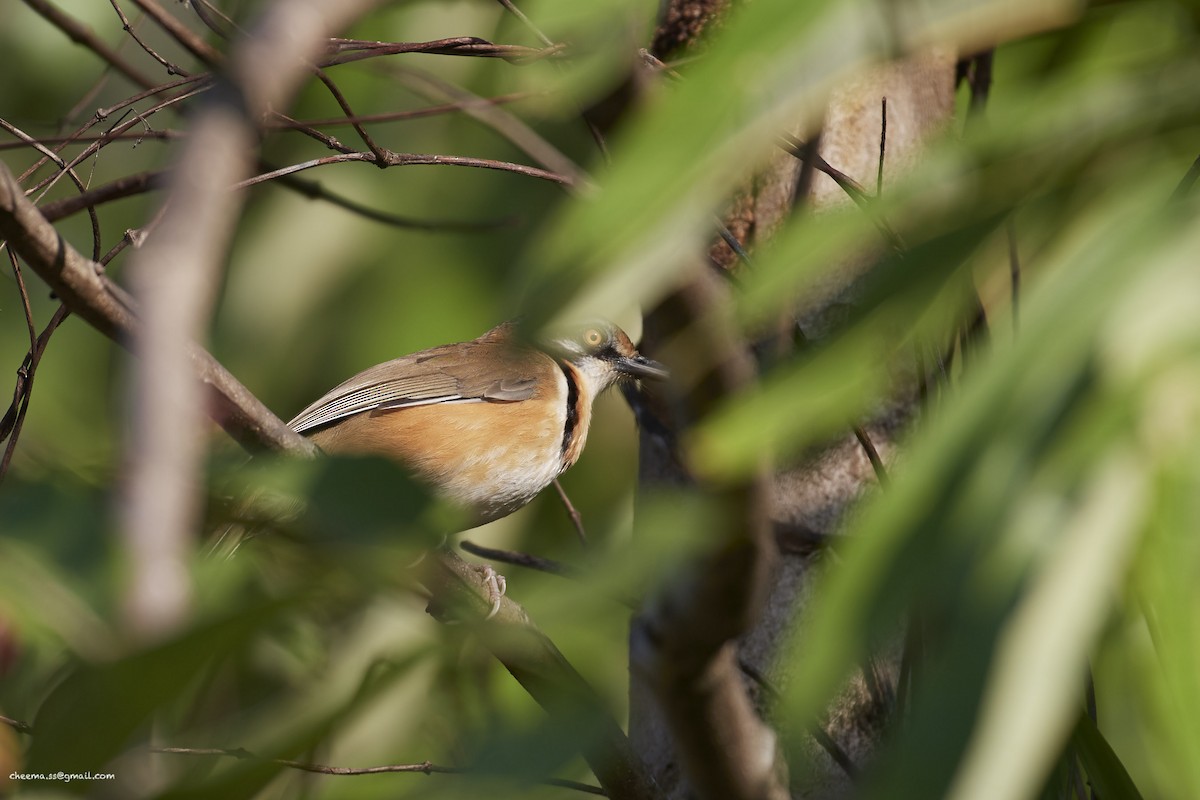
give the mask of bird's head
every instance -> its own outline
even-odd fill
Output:
[[[656,380],[665,380],[668,376],[667,370],[660,364],[640,354],[629,337],[621,328],[607,321],[592,321],[571,334],[553,339],[548,349],[554,356],[569,362],[579,370],[597,394],[614,384],[628,378]]]

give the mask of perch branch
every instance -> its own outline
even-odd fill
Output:
[[[571,665],[548,637],[535,627],[523,608],[506,597],[501,598],[499,609],[488,618],[491,605],[476,568],[444,547],[432,561],[424,582],[434,595],[436,607],[430,610],[438,617],[452,611],[456,619],[472,624],[480,640],[551,717],[566,723],[562,730],[575,732],[579,737],[577,745],[609,797],[615,800],[649,800],[656,796],[627,738],[603,701]]]
[[[104,275],[102,268],[69,245],[26,197],[5,165],[0,164],[0,232],[14,251],[45,281],[68,308],[110,339],[126,346],[138,323],[132,301],[124,291]],[[211,415],[235,440],[252,449],[270,449],[315,454],[315,446],[288,428],[202,348],[192,345],[187,356],[201,382],[210,389]]]

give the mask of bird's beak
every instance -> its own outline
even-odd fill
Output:
[[[665,380],[669,378],[669,372],[663,365],[639,354],[631,356],[623,356],[617,360],[615,365],[618,371],[637,378],[656,380]]]

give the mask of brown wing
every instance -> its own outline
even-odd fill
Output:
[[[380,413],[418,405],[451,402],[517,402],[534,396],[539,371],[554,366],[552,359],[538,351],[516,347],[505,341],[500,329],[494,329],[475,341],[442,346],[403,357],[369,368],[336,387],[297,415],[289,424],[298,433],[310,432],[347,417],[364,413]]]

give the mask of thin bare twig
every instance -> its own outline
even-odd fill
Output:
[[[544,168],[568,177],[573,187],[581,189],[592,188],[591,181],[585,170],[524,122],[499,106],[480,103],[481,98],[461,88],[442,80],[426,72],[409,68],[395,71],[400,80],[409,88],[419,92],[432,99],[455,102],[461,105],[464,113],[489,127],[525,153]]]
[[[330,203],[364,217],[394,227],[426,231],[481,232],[515,224],[514,217],[483,221],[429,220],[406,217],[374,209],[329,191],[318,183],[288,176],[277,179],[280,184],[308,198]],[[162,188],[165,184],[165,171],[155,171],[126,176],[78,195],[40,206],[40,211],[51,222],[58,221],[82,210],[109,202]],[[111,255],[99,260],[104,264],[111,260]]]
[[[18,370],[13,402],[9,410],[0,422],[0,441],[8,440],[3,455],[0,459],[0,483],[7,473],[24,421],[29,406],[36,367],[36,359],[27,359]],[[35,353],[37,349],[37,334],[27,290],[16,254],[9,248],[8,254],[21,301],[30,340],[30,353]]]
[[[110,133],[123,133],[140,124],[146,124],[146,119],[154,114],[207,90],[208,86],[203,84],[201,86],[187,90],[162,101],[146,111],[136,114],[133,119],[120,123],[113,128]],[[92,156],[108,143],[108,137],[101,137],[89,145],[67,163],[63,170],[72,169]],[[97,110],[95,118],[81,129],[85,131],[102,121],[115,109],[129,105],[133,100],[127,100],[110,109]],[[29,191],[36,192],[53,185],[61,176],[61,172],[42,180]],[[21,180],[31,173],[37,165],[24,172]],[[199,79],[188,78],[185,82],[192,83]]]
[[[521,552],[491,548],[479,545],[464,539],[460,544],[461,549],[476,556],[490,560],[527,568],[563,577],[578,578],[583,574],[580,570],[565,563]]]
[[[455,102],[448,102],[417,109],[382,113],[317,119],[313,120],[301,120],[302,124],[316,128],[330,127],[356,124],[368,124],[403,121],[457,112],[468,112],[471,108],[507,104],[541,95],[540,92],[524,91],[489,97],[472,96]],[[267,124],[267,128],[286,128],[290,126],[285,123],[273,122]]]
[[[970,101],[965,126],[977,126],[982,123],[991,86],[994,51],[988,50],[969,58],[964,65],[961,61],[957,68],[960,80],[966,78],[970,88]],[[986,313],[977,289],[972,287],[972,301],[974,305],[974,316],[966,329],[961,334],[962,367],[966,367],[968,345],[977,340],[985,339],[988,332]],[[1013,317],[1016,321],[1016,289],[1019,282],[1019,266],[1015,256],[1015,229],[1010,215],[1008,222],[1010,268],[1013,284]]]
[[[719,236],[734,253],[742,263],[749,267],[754,265],[750,256],[736,236],[732,233],[724,222],[718,217],[713,217]]]
[[[461,103],[444,103],[412,110],[373,114],[357,115],[351,118],[344,117],[324,118],[312,120],[296,120],[281,114],[263,125],[268,130],[285,130],[334,127],[355,124],[371,124],[404,121],[463,111],[473,105],[497,105],[511,103],[537,96],[539,92],[516,92],[489,98],[479,98]],[[63,136],[39,136],[38,141],[45,145],[107,143],[122,140],[169,140],[183,138],[186,133],[168,127],[134,133],[129,131],[108,133],[97,136],[84,136],[77,133]],[[24,142],[0,142],[0,151],[24,148],[29,145]],[[104,109],[106,115],[115,109]]]
[[[116,112],[156,95],[179,88],[197,83],[201,84],[201,89],[206,89],[212,85],[214,79],[211,75],[201,74],[183,78],[158,85],[124,99],[113,105],[96,111],[97,121],[102,121]],[[172,98],[171,103],[193,96],[193,92]],[[144,116],[148,116],[166,106],[159,106],[145,112]]]
[[[72,41],[87,48],[131,81],[143,88],[151,88],[155,83],[140,72],[115,52],[88,27],[76,21],[46,0],[22,0],[26,5],[54,25]]]
[[[542,44],[548,47],[553,47],[553,42],[510,0],[498,0],[502,6],[512,14],[528,28]]]
[[[222,54],[190,30],[185,24],[164,9],[154,0],[133,0],[134,4],[155,22],[182,46],[207,66],[214,69],[220,67],[225,60]]]
[[[884,464],[865,426],[858,424],[851,426],[854,434],[870,463],[881,487],[887,486],[889,477]],[[811,341],[798,321],[792,326],[793,338],[793,344],[797,347],[806,347]]]
[[[297,131],[319,142],[328,148],[337,152],[344,153],[355,152],[354,148],[345,145],[337,138],[314,128],[281,112],[273,111],[271,115],[275,121],[274,127]],[[357,129],[360,125],[353,125]]]
[[[856,778],[859,773],[858,767],[841,746],[826,729],[824,720],[812,722],[808,729],[810,734],[817,743],[846,774],[850,778]],[[739,658],[739,666],[743,673],[748,677],[769,697],[772,704],[777,703],[782,696],[779,691],[764,674],[745,661]]]
[[[352,125],[354,129],[367,147],[376,157],[376,161],[382,165],[385,158],[385,152],[367,132],[363,125],[355,120],[355,115],[347,100],[335,82],[321,68],[314,68],[313,73],[321,83],[325,86],[344,113],[345,117]]]
[[[110,3],[116,12],[122,24],[123,30],[130,35],[140,48],[166,69],[168,75],[179,75],[187,77],[191,74],[169,61],[148,44],[137,32],[125,14],[117,0],[110,0]]]
[[[86,187],[81,178],[56,154],[5,120],[0,119],[0,126],[8,131],[43,154],[43,158],[51,161],[61,168],[59,175],[67,174],[81,193],[86,193]],[[101,235],[98,217],[93,208],[88,207],[93,238],[93,251],[94,255],[98,254],[101,242]]]
[[[863,425],[854,425],[853,430],[855,435],[871,464],[880,485],[885,487],[888,483],[889,477],[883,462],[868,433]]]
[[[549,48],[554,47],[554,43],[510,0],[499,0],[502,6],[524,24],[545,47]],[[605,162],[609,161],[610,156],[604,136],[597,125],[591,120],[583,109],[576,105],[578,111]]]
[[[640,48],[637,53],[644,65],[653,72],[661,73],[675,81],[679,81],[683,80],[683,76],[670,65],[660,59],[647,48]]]
[[[283,176],[277,179],[277,183],[308,198],[326,202],[368,219],[387,225],[400,228],[433,232],[441,231],[467,233],[476,233],[516,225],[520,220],[516,217],[507,217],[493,220],[469,221],[426,219],[418,219],[394,214],[369,207],[330,191],[326,189],[319,183],[292,176]]]
[[[128,246],[140,247],[161,221],[165,212],[165,207],[161,207],[149,222],[138,228],[127,230],[121,240],[100,259],[99,263],[102,267],[106,267],[122,251]]]
[[[127,294],[107,278],[97,264],[87,259],[65,241],[27,198],[6,166],[0,163],[0,235],[51,288],[67,307],[107,337],[123,344],[129,342],[137,323],[135,309]],[[187,356],[201,382],[209,388],[214,419],[236,440],[252,449],[271,448],[315,456],[316,447],[285,425],[204,350],[193,344]]]
[[[573,525],[581,545],[586,548],[588,544],[588,538],[583,523],[581,514],[572,502],[562,486],[560,480],[555,477],[553,484],[560,499]]]
[[[35,334],[33,316],[26,287],[16,254],[10,248],[8,252],[21,299],[30,338],[30,347],[18,371],[18,379],[14,392],[14,401],[0,423],[0,442],[11,436],[0,469],[0,481],[6,474],[28,405],[34,376],[50,337],[70,312],[61,303],[46,326],[40,334]]]
[[[875,197],[878,198],[882,196],[882,190],[884,174],[884,168],[886,152],[887,128],[887,100],[886,96],[881,99],[881,126],[876,181],[876,190]]]
[[[814,168],[830,177],[863,211],[868,213],[872,221],[891,247],[898,252],[902,252],[905,248],[899,236],[877,212],[872,205],[871,198],[860,184],[852,178],[831,165],[813,149],[807,147],[805,142],[789,134],[779,138],[778,146],[786,152],[801,160],[811,160]]]
[[[164,183],[165,171],[148,171],[124,176],[116,180],[89,190],[79,195],[48,203],[39,207],[46,219],[52,222],[60,220],[85,209],[160,188]]]
[[[571,180],[566,176],[522,164],[470,157],[426,154],[398,153],[387,150],[386,166],[443,165],[470,167],[511,172],[568,186]],[[347,153],[310,160],[255,176],[235,184],[233,188],[240,189],[313,168],[333,163],[354,162],[377,163],[373,153]]]
[[[27,408],[30,400],[33,376],[45,350],[50,337],[70,313],[65,305],[60,304],[26,356],[18,370],[18,380],[14,392],[14,400],[9,410],[0,421],[0,443],[9,437],[0,470],[0,482],[7,473]],[[21,400],[18,408],[18,396]]]
[[[525,63],[556,55],[562,51],[561,45],[541,49],[515,45],[495,44],[478,37],[455,37],[424,42],[374,42],[358,40],[330,39],[332,54],[321,61],[319,66],[328,67],[366,59],[400,54],[419,53],[458,56],[501,58],[512,63]]]
[[[478,774],[478,770],[434,764],[428,761],[411,764],[395,764],[366,767],[340,767],[280,758],[261,757],[243,748],[151,747],[150,752],[160,754],[174,754],[198,756],[216,756],[258,761],[307,772],[327,775],[346,776],[398,773],[443,774]],[[549,778],[537,780],[538,784],[564,788],[601,796],[605,794],[601,788],[570,780]]]
[[[1,715],[0,716],[0,723],[7,725],[20,733],[29,734],[33,734],[33,727],[28,723]]]

